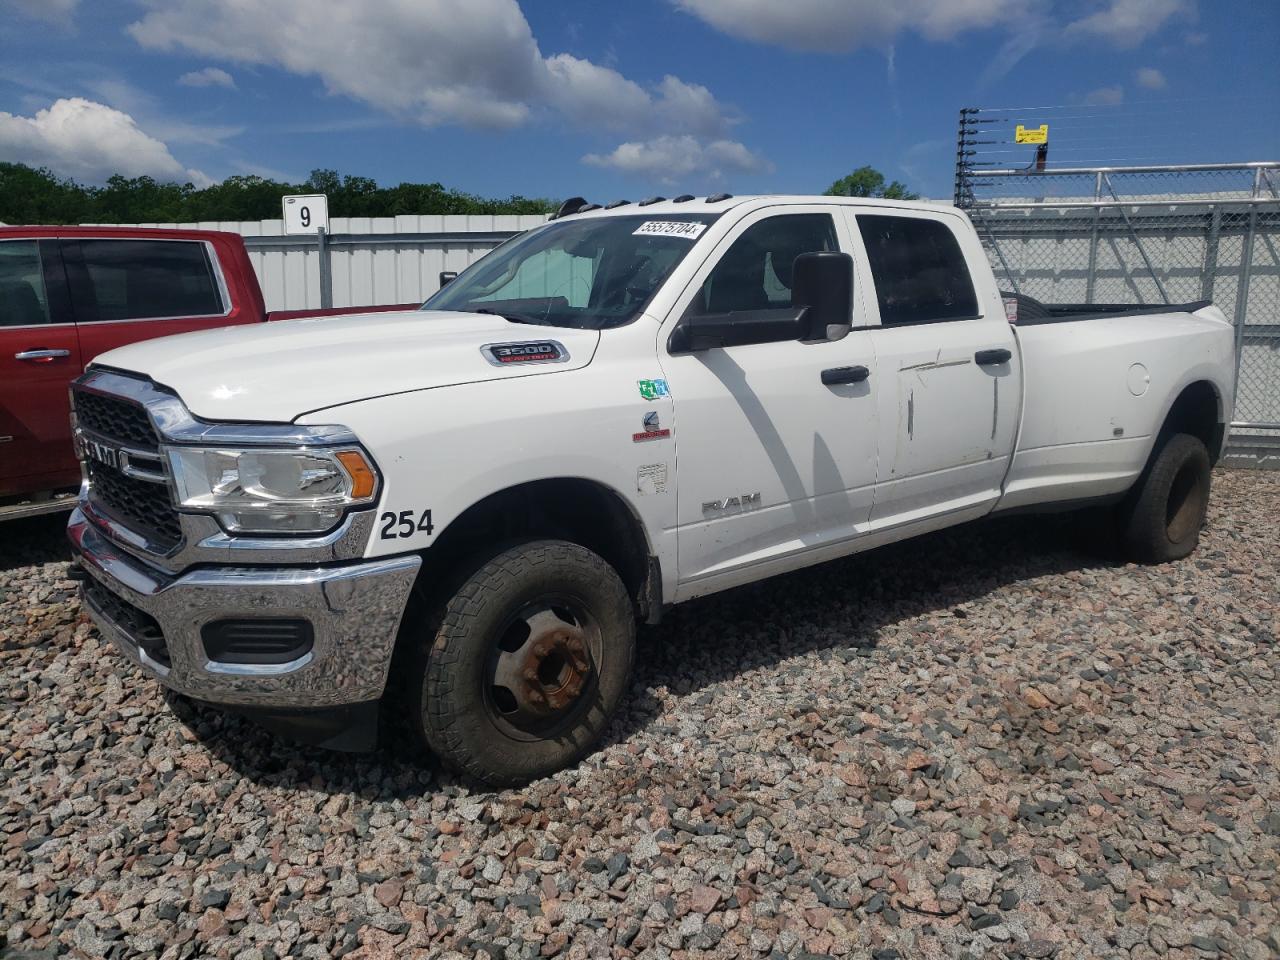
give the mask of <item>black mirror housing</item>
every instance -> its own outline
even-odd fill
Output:
[[[801,254],[794,260],[792,282],[792,305],[796,308],[807,308],[804,319],[806,329],[799,337],[804,340],[829,340],[842,338],[850,330],[853,304],[853,259],[849,254],[836,251],[819,251]]]
[[[694,352],[714,348],[801,339],[805,324],[806,310],[787,307],[779,309],[743,311],[729,313],[688,316],[679,323],[669,338],[668,347],[672,353]]]

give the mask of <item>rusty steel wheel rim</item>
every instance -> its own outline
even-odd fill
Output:
[[[576,724],[595,691],[601,647],[599,626],[581,601],[568,597],[545,597],[520,606],[497,633],[489,664],[486,700],[496,723],[508,732],[525,739],[544,739]]]

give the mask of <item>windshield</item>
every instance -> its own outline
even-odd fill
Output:
[[[595,329],[618,326],[634,321],[654,293],[718,214],[664,214],[652,216],[615,216],[580,219],[555,223],[511,240],[466,270],[423,305],[424,309],[498,314],[516,322]]]

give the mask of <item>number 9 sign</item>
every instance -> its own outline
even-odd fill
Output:
[[[282,201],[285,234],[313,234],[323,227],[328,233],[329,225],[327,202],[327,197],[322,194],[315,195],[285,195]]]

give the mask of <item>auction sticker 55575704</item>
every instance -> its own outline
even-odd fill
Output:
[[[646,221],[634,231],[632,235],[666,236],[677,237],[692,240],[696,240],[706,228],[706,224],[698,222],[674,221]]]

